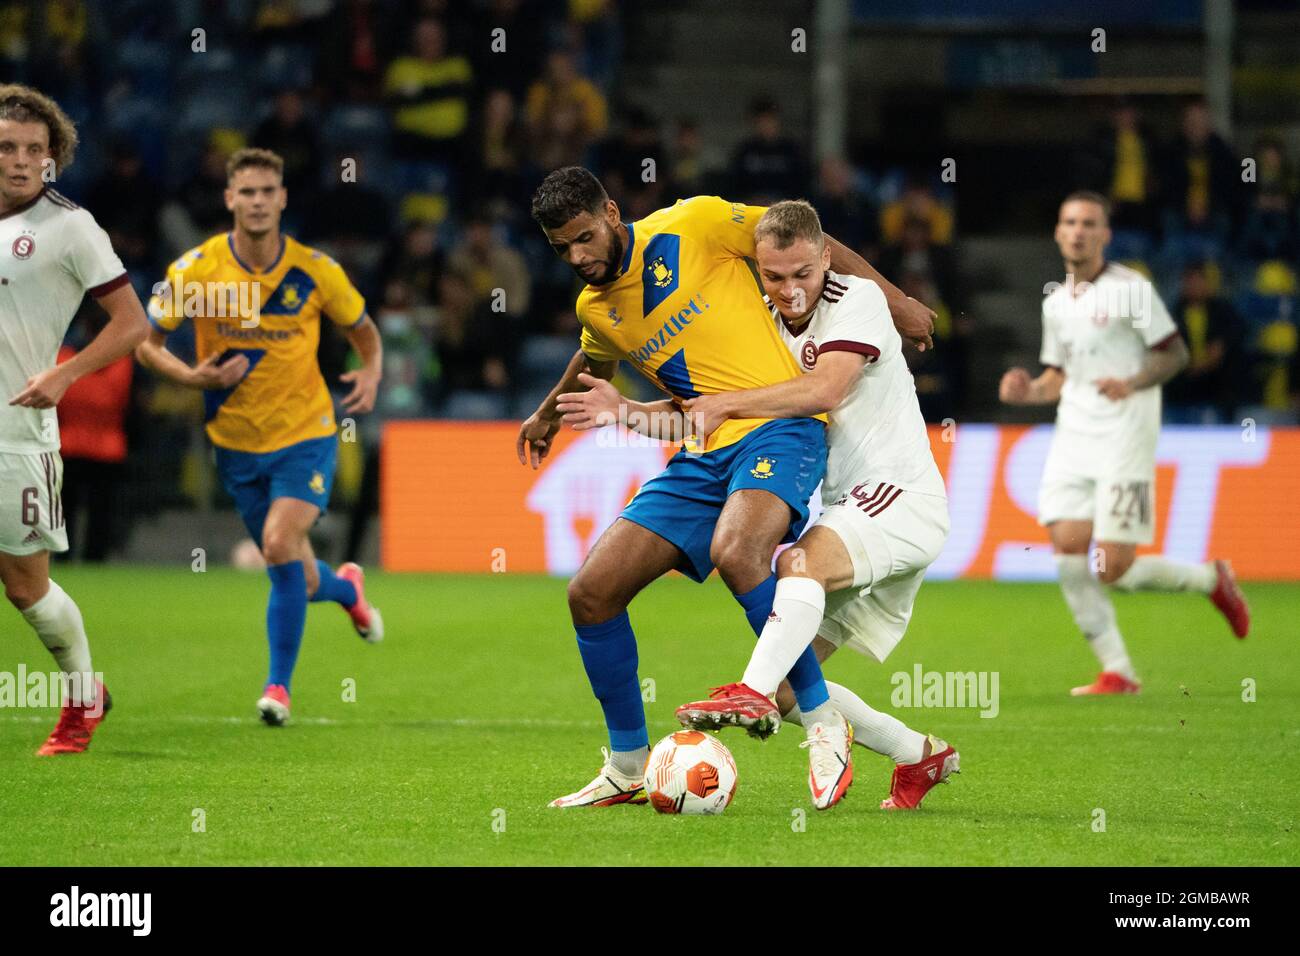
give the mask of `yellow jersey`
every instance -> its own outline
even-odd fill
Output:
[[[222,233],[187,252],[169,266],[165,282],[156,285],[147,310],[151,323],[164,333],[176,330],[187,317],[195,323],[196,355],[200,362],[213,355],[245,354],[250,370],[233,388],[204,390],[206,431],[213,444],[232,450],[259,453],[271,452],[305,440],[334,435],[333,404],[317,361],[321,315],[348,329],[366,317],[365,301],[333,258],[282,235],[280,256],[265,270],[253,270],[235,254],[231,233]]]
[[[586,286],[578,296],[576,312],[582,326],[581,349],[591,360],[602,362],[625,360],[678,401],[708,394],[763,387],[798,377],[802,372],[785,346],[746,259],[754,257],[754,226],[766,209],[698,195],[628,224],[629,241],[616,278],[602,286]],[[722,424],[708,442],[707,452],[733,444],[770,419],[734,419]]]

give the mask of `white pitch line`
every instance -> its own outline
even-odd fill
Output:
[[[480,727],[499,727],[505,729],[520,727],[583,728],[603,728],[603,724],[598,721],[582,721],[530,718],[509,719],[505,718],[478,719],[474,718],[432,718],[414,719],[401,717],[390,720],[342,720],[324,717],[291,717],[291,723],[327,726],[362,726],[381,723],[390,725],[421,724],[475,728]],[[106,719],[109,725],[125,722],[212,724],[238,725],[258,722],[256,714],[247,717],[168,714],[159,716],[123,715]],[[46,723],[57,719],[57,711],[50,709],[43,714],[18,714],[0,715],[0,719],[15,723]]]
[[[601,722],[540,718],[420,718],[401,717],[370,720],[340,720],[333,717],[291,717],[293,724],[317,726],[368,726],[382,724],[391,726],[422,725],[472,728],[542,728],[596,730],[605,728]],[[247,717],[176,714],[149,716],[134,714],[114,715],[109,721],[109,726],[124,723],[147,722],[151,723],[220,724],[235,726],[253,724],[260,721],[255,713]],[[1102,725],[1093,727],[1093,731],[1128,734],[1134,732],[1159,734],[1188,733],[1187,728],[1170,725],[1143,725],[1135,726]],[[45,724],[57,719],[57,711],[48,708],[41,714],[0,714],[0,722]],[[677,728],[677,723],[668,721],[649,721],[649,729]],[[1287,736],[1300,736],[1300,727],[1283,732]]]

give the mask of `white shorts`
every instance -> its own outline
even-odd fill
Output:
[[[1092,522],[1094,540],[1120,543],[1149,544],[1154,540],[1155,490],[1155,437],[1125,428],[1105,437],[1064,430],[1059,426],[1054,430],[1038,494],[1038,521],[1041,526],[1064,520]]]
[[[927,568],[939,556],[950,528],[946,497],[888,488],[888,483],[868,482],[826,508],[815,524],[834,531],[846,547],[854,567],[854,585],[827,595],[826,610],[819,635],[839,648],[846,645],[883,663],[901,639],[910,620],[915,599]]]
[[[68,545],[60,496],[63,477],[62,460],[57,452],[26,454],[0,452],[0,552],[16,555],[25,555],[45,551],[67,551]]]
[[[1155,477],[1152,472],[1136,475],[1110,475],[1097,478],[1048,470],[1044,474],[1038,498],[1039,524],[1044,526],[1059,520],[1091,521],[1093,525],[1093,539],[1098,541],[1146,545],[1154,541]]]

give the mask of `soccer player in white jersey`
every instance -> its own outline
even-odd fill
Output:
[[[1140,685],[1117,624],[1115,611],[1103,583],[1122,590],[1197,591],[1208,595],[1240,639],[1249,630],[1249,611],[1226,560],[1187,564],[1159,555],[1136,556],[1137,546],[1154,540],[1155,452],[1159,434],[1162,385],[1187,365],[1188,350],[1152,284],[1136,271],[1105,261],[1104,250],[1110,239],[1108,201],[1099,194],[1080,191],[1067,196],[1061,206],[1054,237],[1064,260],[1067,280],[1045,297],[1042,309],[1043,339],[1040,360],[1046,369],[1035,379],[1022,367],[1006,371],[1000,383],[1001,401],[1016,405],[1057,404],[1056,425],[1039,492],[1039,523],[1048,527],[1065,601],[1103,668],[1095,683],[1072,689],[1074,695],[1138,693]],[[1097,547],[1090,564],[1089,545],[1095,539]]]
[[[938,556],[949,530],[946,490],[932,455],[912,380],[881,289],[869,280],[832,273],[817,213],[806,201],[785,201],[769,207],[755,228],[756,265],[783,340],[806,372],[803,377],[773,386],[701,397],[684,403],[696,434],[708,435],[724,420],[754,416],[777,418],[829,413],[827,471],[821,490],[826,509],[794,546],[780,555],[774,606],[741,682],[717,688],[710,699],[685,705],[676,712],[683,724],[707,730],[738,724],[760,738],[779,728],[780,714],[799,723],[801,716],[783,678],[810,643],[821,661],[845,644],[882,662],[902,638],[926,567]],[[849,689],[828,681],[831,703],[852,728],[846,739],[893,758],[896,766],[886,809],[914,809],[929,790],[959,768],[959,754],[945,742],[912,730],[892,716],[877,712]],[[593,397],[593,410],[610,418],[621,398]],[[632,413],[624,416],[635,423],[649,420],[654,408],[624,401]]]
[[[111,703],[107,690],[96,680],[82,616],[74,600],[49,578],[49,552],[68,550],[60,500],[62,469],[56,406],[72,382],[132,352],[149,330],[144,311],[108,238],[91,215],[46,185],[71,164],[77,140],[73,124],[53,100],[26,86],[0,84],[0,381],[8,401],[0,411],[0,574],[7,596],[53,655],[64,677],[64,702],[57,725],[37,753],[45,755],[83,752]],[[111,317],[99,335],[70,361],[56,366],[58,348],[87,291]]]

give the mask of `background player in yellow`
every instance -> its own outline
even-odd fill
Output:
[[[230,157],[225,202],[234,217],[233,231],[212,237],[174,262],[148,305],[152,331],[136,353],[143,364],[174,382],[204,390],[206,430],[215,447],[218,472],[266,560],[272,584],[266,612],[271,669],[257,709],[266,723],[279,726],[289,718],[289,685],[302,638],[308,601],[334,601],[347,610],[358,633],[372,643],[383,638],[382,617],[365,599],[361,568],[347,563],[334,572],[312,552],[307,533],[328,505],[337,449],[332,401],[316,360],[322,314],[341,327],[362,359],[362,368],[340,376],[353,386],[342,405],[349,414],[367,413],[373,407],[382,370],[381,339],[360,295],[334,260],[280,233],[279,222],[287,201],[281,157],[264,149],[241,149]],[[166,336],[188,318],[195,323],[197,366],[191,367],[166,350]]]
[[[677,402],[724,391],[767,386],[798,377],[801,371],[781,341],[746,259],[754,257],[754,228],[764,209],[699,195],[628,224],[595,176],[579,166],[552,172],[535,193],[531,210],[555,251],[586,284],[576,303],[582,330],[581,346],[558,385],[519,431],[517,454],[538,468],[562,419],[565,396],[613,374],[619,360],[627,360]],[[647,483],[594,546],[568,588],[569,604],[585,669],[604,712],[612,752],[597,778],[585,788],[553,801],[552,807],[603,806],[644,801],[642,773],[649,746],[637,672],[637,646],[626,610],[634,595],[674,567],[701,583],[716,566],[757,635],[770,614],[776,581],[770,563],[777,544],[796,538],[808,516],[807,501],[826,469],[824,422],[815,418],[730,420],[712,435],[684,436],[681,414],[670,414],[659,438],[693,437],[662,473]],[[803,654],[788,677],[809,731],[811,791],[819,808],[835,802],[851,779],[850,728],[832,707],[814,654]],[[876,279],[904,319],[904,334],[928,342],[933,314],[889,285],[866,262],[830,238],[833,270]]]

